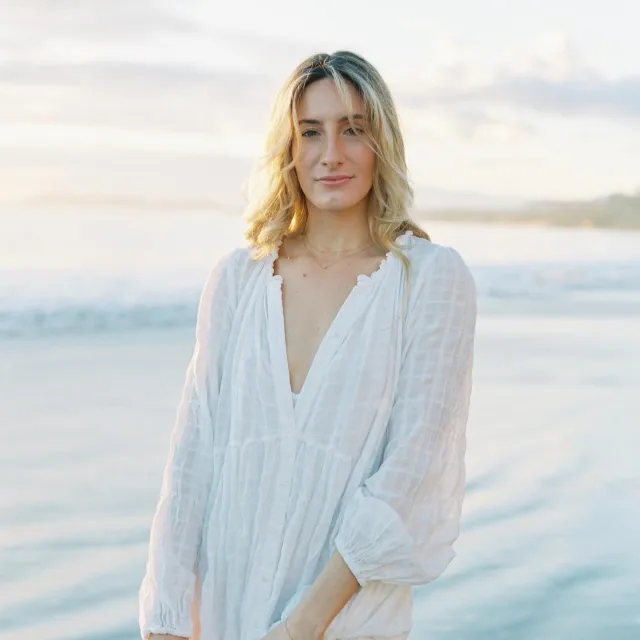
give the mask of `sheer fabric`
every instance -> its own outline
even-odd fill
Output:
[[[252,260],[248,248],[239,248],[224,256],[212,269],[201,294],[193,353],[170,445],[158,504],[152,524],[147,567],[140,589],[140,630],[143,638],[152,631],[208,640],[259,640],[293,610],[336,549],[362,585],[326,631],[325,640],[407,637],[411,626],[413,585],[423,585],[439,577],[453,558],[465,488],[465,436],[471,393],[477,293],[470,271],[456,250],[405,233],[397,240],[412,265],[407,307],[403,307],[406,283],[401,262],[390,252],[374,273],[360,275],[320,345],[299,395],[292,395],[286,358],[281,277],[273,273],[277,250],[261,260]]]

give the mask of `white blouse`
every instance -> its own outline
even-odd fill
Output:
[[[171,439],[159,500],[152,525],[147,567],[139,592],[140,634],[165,633],[208,640],[258,640],[290,614],[337,548],[361,586],[329,626],[324,640],[407,637],[412,621],[412,587],[438,578],[453,558],[465,486],[465,436],[471,391],[477,293],[471,272],[455,249],[433,243],[407,232],[397,239],[412,264],[410,293],[404,310],[405,279],[401,261],[389,252],[372,275],[360,275],[318,348],[298,398],[292,397],[286,353],[282,299],[282,276],[273,273],[278,250],[260,260],[252,260],[249,247],[232,250],[215,265],[203,288],[198,311],[195,346]]]

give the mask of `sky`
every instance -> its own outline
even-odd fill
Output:
[[[276,91],[292,68],[309,54],[348,48],[368,58],[381,72],[394,94],[405,136],[410,173],[420,199],[435,202],[474,200],[512,203],[524,199],[585,199],[640,189],[640,42],[635,25],[640,24],[640,4],[635,0],[558,0],[554,2],[475,0],[324,1],[318,4],[283,0],[230,2],[138,0],[134,3],[117,0],[0,0],[0,198],[47,196],[216,197],[222,202],[234,201],[251,160],[260,154],[269,107]]]

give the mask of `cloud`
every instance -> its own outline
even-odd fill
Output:
[[[414,108],[439,109],[451,110],[455,113],[486,111],[493,107],[533,111],[554,116],[590,116],[611,119],[636,119],[640,117],[640,74],[619,78],[608,78],[584,60],[566,36],[543,41],[541,46],[531,54],[516,56],[509,60],[492,66],[482,62],[482,56],[462,49],[456,54],[455,48],[445,49],[445,55],[433,62],[428,73],[411,87],[405,86],[400,91],[398,100]]]
[[[419,135],[431,139],[458,139],[467,141],[474,140],[504,143],[535,134],[537,128],[533,123],[516,115],[503,113],[494,115],[490,114],[489,110],[471,105],[449,105],[446,109],[435,106],[403,109],[403,121],[408,124],[412,135]]]
[[[173,131],[199,131],[212,134],[224,128],[233,130],[234,126],[242,126],[248,131],[262,126],[276,87],[266,75],[195,69],[185,66],[136,63],[93,63],[81,65],[38,65],[18,64],[0,66],[0,118],[4,123],[21,122],[127,127]]]
[[[145,37],[158,32],[181,32],[194,33],[198,31],[198,25],[172,10],[170,6],[157,0],[137,0],[133,3],[122,0],[110,0],[106,2],[99,0],[57,0],[53,3],[48,0],[20,0],[20,3],[10,3],[0,6],[0,21],[5,24],[10,24],[12,29],[4,30],[0,44],[9,42],[19,47],[21,43],[16,36],[17,31],[30,36],[24,44],[25,48],[37,44],[36,40],[47,41],[69,37],[80,39],[121,39],[128,36]]]
[[[12,28],[0,31],[0,123],[25,122],[110,126],[127,126],[135,128],[216,133],[220,127],[260,131],[272,100],[284,76],[309,50],[309,46],[276,37],[221,29],[197,19],[197,15],[160,0],[140,0],[136,2],[87,0],[79,4],[72,0],[60,0],[54,4],[41,0],[25,0],[19,4],[0,6],[0,24],[9,24]]]
[[[464,96],[469,100],[528,108],[555,115],[593,116],[607,118],[640,118],[640,75],[623,78],[615,80],[597,77],[588,80],[580,79],[567,79],[560,81],[551,81],[538,77],[531,76],[517,77],[504,75],[492,86],[481,88]]]
[[[200,14],[195,6],[188,8],[162,0],[137,0],[133,3],[120,0],[83,0],[80,4],[75,0],[58,0],[54,3],[44,0],[24,0],[18,4],[0,5],[0,24],[8,24],[11,28],[0,31],[0,63],[27,63],[31,65],[68,62],[71,53],[75,54],[74,62],[119,61],[146,59],[150,50],[155,53],[151,56],[166,60],[180,61],[186,56],[192,66],[206,68],[219,67],[235,59],[244,59],[250,65],[268,75],[283,64],[290,68],[294,62],[314,51],[313,37],[306,38],[305,42],[253,32],[221,28],[208,17]]]

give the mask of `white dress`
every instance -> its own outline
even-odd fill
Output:
[[[297,399],[292,397],[286,354],[281,277],[273,272],[278,249],[259,261],[252,260],[249,247],[232,250],[215,265],[204,286],[199,305],[195,348],[188,370],[151,531],[148,562],[139,595],[140,634],[165,633],[208,640],[259,640],[291,612],[337,549],[361,586],[324,633],[325,640],[407,638],[412,621],[412,587],[435,580],[453,559],[465,486],[465,436],[471,391],[477,294],[471,273],[456,250],[416,237],[409,230],[398,239],[413,268],[407,306],[403,308],[405,285],[402,263],[390,252],[372,275],[360,275],[323,339]]]

